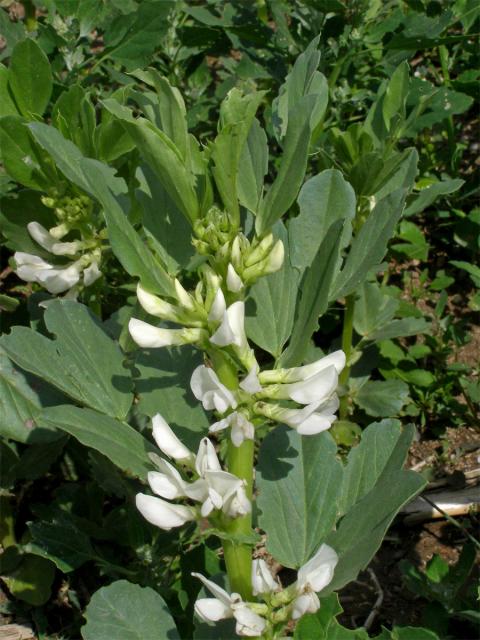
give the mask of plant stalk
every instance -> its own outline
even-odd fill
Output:
[[[252,600],[251,574],[252,566],[252,554],[250,545],[225,540],[223,544],[225,562],[231,591],[238,593],[246,600]],[[245,440],[240,447],[236,447],[229,439],[227,454],[228,471],[246,481],[246,491],[248,498],[252,500],[253,485],[254,440]],[[217,351],[210,354],[214,369],[222,383],[230,389],[235,390],[238,386],[237,374],[233,365],[225,358],[221,352]],[[252,532],[252,513],[245,516],[236,518],[230,521],[226,530],[229,534],[249,536]]]
[[[352,352],[353,322],[355,303],[355,294],[350,294],[346,299],[343,323],[342,336],[342,350],[344,351],[346,358],[346,365],[339,377],[339,382],[341,386],[345,388],[345,393],[340,399],[340,403],[339,416],[341,420],[345,420],[348,416],[348,410],[349,406],[348,401],[349,397],[347,391],[351,368],[349,364]]]

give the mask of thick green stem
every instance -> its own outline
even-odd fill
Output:
[[[344,315],[342,335],[342,350],[344,351],[346,358],[346,365],[339,377],[339,383],[347,390],[350,374],[350,367],[349,363],[352,351],[353,321],[355,302],[354,293],[346,297],[346,301]],[[348,417],[348,394],[346,391],[340,400],[340,419],[343,420]]]
[[[252,554],[250,545],[225,540],[223,545],[225,562],[230,585],[231,591],[238,593],[246,600],[252,600],[251,574],[252,562]],[[245,440],[240,447],[236,447],[230,440],[228,443],[227,460],[229,472],[246,481],[246,490],[247,496],[251,500],[253,492],[253,478],[254,444],[253,440]],[[235,389],[239,386],[237,376],[233,365],[225,358],[221,352],[217,351],[210,354],[214,368],[221,382],[230,389]],[[246,536],[252,534],[252,518],[251,513],[245,516],[233,519],[229,523],[227,531],[233,535]]]

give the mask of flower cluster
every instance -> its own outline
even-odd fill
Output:
[[[218,278],[207,268],[202,282],[193,295],[186,291],[179,281],[175,280],[177,304],[172,304],[148,292],[139,284],[137,290],[138,301],[147,312],[164,320],[183,324],[183,329],[158,327],[132,317],[129,324],[131,336],[140,346],[150,348],[193,343],[208,351],[217,348],[228,350],[245,371],[236,390],[229,389],[221,382],[213,369],[201,364],[192,374],[191,385],[193,393],[206,410],[216,411],[222,418],[210,426],[211,433],[230,428],[232,442],[238,447],[246,439],[254,439],[254,422],[256,418],[266,418],[289,425],[303,435],[313,435],[329,428],[335,419],[338,406],[337,388],[339,375],[345,365],[345,356],[341,349],[308,365],[292,368],[261,371],[248,341],[245,330],[245,303],[239,299],[228,306]]]
[[[44,197],[42,202],[55,211],[58,224],[48,229],[35,221],[28,223],[27,228],[30,235],[41,248],[52,255],[52,261],[48,261],[39,256],[25,252],[17,251],[14,256],[17,275],[23,280],[40,284],[48,291],[54,295],[66,292],[69,297],[76,297],[81,288],[90,286],[102,275],[100,269],[104,231],[98,233],[91,221],[92,203],[86,195],[73,198],[65,197],[58,199]],[[76,238],[66,241],[61,240],[72,233]]]
[[[213,206],[202,219],[197,220],[194,227],[195,237],[192,242],[200,254],[210,256],[214,261],[219,272],[224,272],[226,284],[229,291],[238,293],[247,285],[253,284],[259,277],[275,272],[281,268],[284,258],[284,247],[281,240],[275,240],[271,233],[262,238],[254,237],[251,242],[244,234],[239,232],[227,213]]]
[[[214,597],[198,599],[195,604],[195,612],[203,622],[213,623],[223,619],[234,618],[236,622],[236,632],[238,636],[251,637],[259,636],[277,623],[299,618],[306,613],[314,613],[320,608],[320,601],[317,594],[332,581],[338,557],[334,549],[323,543],[316,554],[304,565],[299,569],[296,582],[283,590],[271,573],[265,561],[261,559],[254,560],[252,567],[252,595],[261,597],[265,603],[244,602],[238,593],[230,593],[198,573],[193,573]]]
[[[230,518],[246,515],[252,508],[245,491],[245,482],[234,475],[222,470],[214,447],[208,438],[202,438],[196,456],[178,439],[163,418],[158,414],[152,419],[154,439],[163,453],[190,471],[190,475],[196,476],[192,481],[186,480],[175,466],[155,454],[150,454],[159,471],[148,472],[148,482],[155,496],[139,493],[136,497],[137,508],[149,522],[165,530],[180,526],[187,522],[210,516],[213,512],[217,511]],[[201,504],[201,508],[167,502],[175,499],[187,499]]]

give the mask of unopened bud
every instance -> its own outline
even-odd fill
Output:
[[[253,265],[257,262],[265,258],[273,244],[274,241],[273,234],[269,233],[266,237],[262,239],[260,243],[250,252],[245,261],[245,266],[248,267]]]

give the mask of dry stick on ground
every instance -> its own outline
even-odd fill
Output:
[[[377,592],[377,598],[372,609],[364,623],[363,628],[367,631],[369,630],[378,614],[383,602],[384,598],[384,593],[382,588],[372,568],[368,568],[368,572],[376,588]]]

